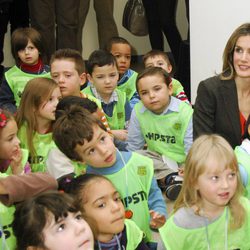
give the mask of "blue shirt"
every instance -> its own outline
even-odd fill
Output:
[[[145,140],[141,130],[140,124],[135,112],[134,108],[131,115],[131,117],[128,130],[128,135],[127,144],[128,144],[127,148],[129,151],[133,151],[138,150],[143,148],[145,144]],[[193,123],[192,119],[190,119],[184,138],[184,143],[185,153],[187,154],[193,142]],[[176,98],[171,96],[169,106],[163,111],[162,115],[168,114],[174,112],[179,112],[179,106],[182,101]],[[147,110],[145,106],[144,105],[140,111],[142,113],[146,111]]]

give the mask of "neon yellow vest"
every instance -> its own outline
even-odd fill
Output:
[[[106,114],[105,114],[110,128],[113,130],[124,129],[125,125],[125,110],[126,96],[123,92],[116,89],[115,91],[117,92],[118,96],[118,102],[114,106],[113,113],[112,117],[110,117]],[[90,85],[83,90],[83,92],[89,96],[94,96],[91,90]]]
[[[28,81],[35,78],[39,77],[43,77],[50,78],[50,73],[38,74],[32,74],[24,72],[17,67],[18,66],[14,66],[11,68],[5,73],[5,77],[13,93],[17,108],[19,106],[22,93]]]
[[[22,160],[21,162],[23,169],[26,164],[28,160],[28,150],[24,149],[20,149],[22,150]],[[12,173],[11,167],[8,167],[7,172],[6,170],[6,174],[11,175]]]
[[[97,99],[97,98],[90,94],[85,93],[84,91],[85,89],[80,92],[82,93],[87,96],[85,97],[92,101],[96,103],[97,107],[98,106],[101,110],[102,108],[100,100]]]
[[[36,151],[36,156],[34,157],[29,156],[29,162],[31,166],[31,171],[34,172],[45,172],[46,168],[45,164],[48,153],[50,149],[56,146],[53,140],[52,139],[52,133],[42,134],[35,133],[33,137],[33,141],[34,147]],[[18,138],[20,139],[21,143],[21,147],[29,150],[27,141],[26,130],[26,123],[24,123],[21,127],[18,132]]]
[[[153,151],[166,156],[175,161],[179,163],[183,163],[186,157],[184,149],[184,138],[189,122],[192,117],[193,110],[189,105],[182,101],[179,106],[179,112],[173,112],[169,114],[161,115],[155,114],[148,110],[142,113],[140,111],[143,106],[141,101],[136,104],[134,108],[139,122],[140,123],[141,131],[146,142],[149,150]]]
[[[13,206],[8,207],[4,206],[0,201],[0,226],[1,224],[0,233],[0,249],[7,250],[7,249],[12,250],[16,249],[16,239],[13,233],[11,224],[12,224],[13,219],[13,215],[15,211],[15,207]],[[7,174],[2,174],[1,172],[0,177],[0,178],[4,178],[8,176]],[[3,235],[4,233],[5,239],[4,241]],[[2,231],[3,228],[3,233]]]
[[[133,249],[133,250],[137,248],[140,243],[143,239],[143,233],[135,223],[135,222],[131,220],[125,219],[126,231],[127,240],[127,244],[126,249]]]
[[[175,97],[179,95],[178,94],[181,92],[184,92],[184,89],[181,83],[176,79],[172,78],[173,93],[172,95]]]
[[[160,234],[165,246],[167,250],[194,250],[192,249],[206,250],[208,249],[208,245],[206,233],[206,226],[194,229],[186,229],[176,226],[174,219],[174,215],[172,215],[167,221],[164,226],[159,229]],[[249,239],[250,231],[250,207],[249,200],[243,197],[242,198],[242,203],[246,211],[246,220],[241,228],[233,231],[228,231],[227,242],[228,246],[228,250],[238,249],[243,250],[250,250],[250,243]],[[225,250],[225,233],[226,211],[226,207],[223,214],[218,219],[207,226],[208,232],[208,236],[211,250]],[[229,211],[228,222],[230,221],[230,213]]]
[[[148,197],[149,193],[154,172],[152,160],[144,156],[140,155],[136,153],[132,153],[132,156],[123,168],[117,172],[110,175],[106,175],[116,187],[122,198],[125,208],[129,209],[133,211],[133,215],[132,219],[138,226],[146,235],[146,241],[150,241],[152,237],[151,232],[149,225],[150,217],[148,205]]]
[[[74,172],[76,176],[82,175],[86,173],[86,165],[75,161],[71,161],[71,162],[74,167]]]
[[[129,102],[130,100],[133,96],[136,91],[136,80],[138,73],[134,71],[133,72],[132,74],[127,81],[117,87],[119,90],[126,93],[126,97]]]
[[[235,151],[235,152],[237,159],[238,163],[242,165],[245,169],[247,171],[248,177],[248,182],[246,187],[245,188],[245,194],[244,194],[249,200],[250,198],[250,184],[249,180],[250,176],[250,155],[245,152],[238,146],[236,146]]]

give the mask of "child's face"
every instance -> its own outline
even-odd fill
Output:
[[[38,63],[39,56],[39,52],[38,50],[30,40],[29,40],[27,45],[23,50],[19,50],[18,52],[18,56],[22,62],[28,65],[34,65]]]
[[[56,87],[52,92],[51,96],[50,96],[49,100],[43,102],[40,106],[38,110],[37,115],[38,119],[43,120],[48,120],[50,121],[55,120],[55,115],[56,107],[58,103],[61,98],[61,93],[59,87]]]
[[[138,92],[141,99],[141,100],[146,108],[153,112],[153,113],[160,114],[166,109],[169,104],[170,100],[170,95],[172,95],[172,85],[171,83],[168,87],[164,81],[163,77],[162,77],[158,75],[153,75],[151,76],[146,76],[140,79],[138,83]]]
[[[98,168],[103,168],[112,166],[115,163],[116,159],[116,149],[111,136],[97,125],[96,124],[93,128],[93,137],[91,141],[84,140],[84,144],[82,145],[78,144],[75,149],[75,150],[78,154],[83,160],[83,162],[91,166]]]
[[[1,129],[0,138],[0,159],[9,160],[11,160],[13,156],[14,156],[20,153],[20,148],[19,143],[20,145],[20,141],[17,136],[17,132],[18,130],[16,122],[15,123],[14,119],[9,119],[11,120],[8,120],[6,125],[5,127]]]
[[[88,222],[92,227],[96,234],[95,238],[102,242],[107,242],[111,240],[115,234],[122,232],[124,225],[124,215],[125,215],[123,203],[121,202],[120,195],[114,187],[109,181],[105,180],[93,180],[88,187],[88,191],[86,190],[84,194],[86,198],[87,202],[83,204],[84,216]]]
[[[167,62],[164,58],[165,57],[163,57],[159,55],[158,56],[156,55],[157,56],[147,58],[147,60],[145,62],[145,68],[152,67],[160,67],[165,70],[169,73],[172,71],[172,65]]]
[[[92,232],[89,226],[86,222],[82,217],[80,212],[78,213],[71,213],[69,212],[67,217],[61,218],[56,222],[54,216],[50,213],[49,219],[44,229],[43,228],[44,244],[46,249],[55,250],[93,250],[93,237]]]
[[[118,66],[118,71],[120,75],[122,75],[130,68],[131,58],[131,47],[127,44],[117,43],[112,45],[110,53],[116,58]]]
[[[110,98],[113,92],[117,86],[118,79],[119,77],[116,65],[105,65],[101,67],[95,66],[91,75],[88,74],[88,79],[95,87],[97,91],[103,99],[108,101]]]
[[[84,73],[83,72],[80,76],[79,74],[75,68],[75,63],[72,61],[64,59],[60,59],[62,60],[55,60],[51,65],[51,75],[52,79],[56,81],[58,84],[60,88],[61,93],[63,97],[68,96],[80,96],[80,86],[84,84],[86,81],[86,74]]]
[[[197,182],[196,187],[201,197],[201,202],[204,212],[209,211],[223,211],[224,208],[228,203],[233,196],[236,190],[237,186],[237,177],[236,172],[229,168],[225,168],[224,164],[222,165],[216,158],[209,157],[207,161],[206,168],[205,172],[199,176]]]

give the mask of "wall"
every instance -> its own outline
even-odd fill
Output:
[[[190,0],[190,29],[191,61],[191,89],[192,103],[194,103],[196,96],[197,87],[200,81],[221,72],[222,66],[222,54],[227,41],[231,34],[240,24],[250,21],[249,8],[250,10],[250,1],[248,0],[204,0]]]
[[[151,49],[148,36],[141,37],[137,37],[131,34],[125,29],[122,26],[122,15],[126,0],[114,0],[114,16],[118,27],[119,35],[124,37],[129,40],[136,50],[139,55],[143,54]],[[93,3],[91,3],[90,9],[87,18],[83,32],[83,55],[84,59],[87,59],[90,53],[98,47],[97,30],[97,26],[95,16],[95,12],[93,8]],[[179,0],[178,4],[177,15],[177,24],[183,39],[186,39],[187,29],[187,24],[185,12],[185,0]],[[10,38],[9,33],[5,37],[5,57],[4,66],[12,66],[14,62],[11,56],[10,51]],[[167,42],[165,42],[166,45],[164,50],[168,51],[169,49]]]

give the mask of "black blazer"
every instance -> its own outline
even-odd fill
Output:
[[[236,84],[234,80],[220,80],[219,76],[214,76],[203,81],[198,85],[197,95],[194,107],[193,122],[193,127],[194,139],[203,134],[207,134],[216,133],[222,136],[230,143],[233,148],[236,146],[241,144],[241,135],[240,116],[237,93]]]

